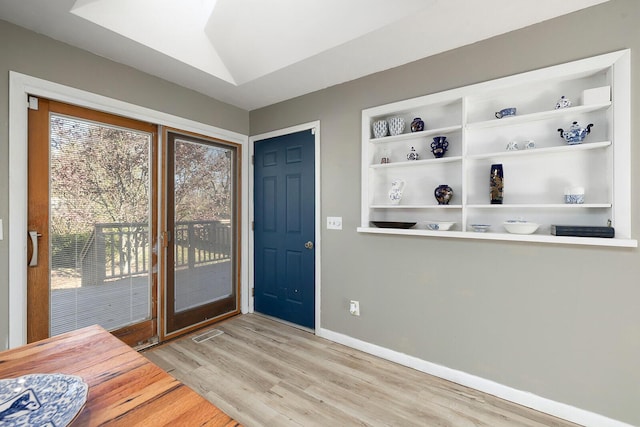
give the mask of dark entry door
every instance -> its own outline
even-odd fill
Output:
[[[315,137],[311,129],[255,142],[254,205],[254,265],[255,311],[279,318],[305,327],[314,328],[315,310],[315,174],[314,144]]]

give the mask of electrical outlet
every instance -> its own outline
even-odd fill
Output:
[[[351,315],[356,316],[360,316],[360,310],[359,301],[351,300],[350,303],[349,310]]]
[[[342,228],[342,217],[327,217],[327,229],[341,230]]]

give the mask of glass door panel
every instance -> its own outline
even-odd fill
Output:
[[[171,175],[167,180],[168,199],[167,217],[171,243],[167,249],[167,332],[170,333],[238,311],[237,246],[237,146],[169,132],[167,137],[169,157],[168,170]]]
[[[27,341],[31,342],[98,323],[127,343],[135,346],[152,342],[157,333],[156,311],[157,291],[157,256],[153,249],[157,239],[156,152],[157,127],[152,124],[50,100],[40,98],[36,108],[29,109],[28,126],[28,252],[29,266],[27,272]]]
[[[50,336],[98,323],[108,330],[114,330],[151,318],[151,222],[150,178],[152,134],[52,113],[50,119],[50,238],[49,242],[50,270]]]

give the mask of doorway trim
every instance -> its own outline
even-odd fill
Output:
[[[26,344],[26,310],[27,294],[26,290],[27,236],[27,96],[32,95],[68,103],[156,124],[176,128],[247,146],[249,136],[238,133],[100,95],[16,72],[10,70],[9,77],[9,267],[9,308],[8,349]],[[241,257],[241,311],[246,314],[249,305],[248,286],[248,247],[243,245]],[[249,181],[247,172],[249,168],[249,150],[242,150],[241,198],[244,206],[248,206]],[[249,235],[249,221],[248,208],[241,212],[241,234]]]
[[[315,195],[314,199],[315,207],[315,301],[315,333],[320,332],[321,324],[321,227],[322,222],[321,218],[320,193],[321,195],[320,172],[320,121],[318,120],[273,131],[249,137],[248,152],[251,160],[254,155],[254,144],[262,140],[309,130],[313,131],[315,136],[314,147],[315,169]],[[254,313],[254,297],[250,296],[254,288],[254,238],[253,231],[249,231],[248,236],[248,280],[242,283],[247,284],[247,289],[243,290],[243,295],[249,296],[248,312]],[[254,167],[251,163],[248,180],[249,187],[248,206],[250,225],[255,220],[254,203]]]

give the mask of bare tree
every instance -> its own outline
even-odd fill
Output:
[[[54,115],[51,120],[51,197],[57,214],[52,217],[52,230],[59,232],[86,232],[96,223],[124,223],[147,222],[150,204],[149,191],[150,147],[150,135],[143,133],[89,123]]]
[[[175,221],[190,221],[203,220],[230,219],[231,215],[232,194],[231,157],[229,149],[220,147],[190,143],[191,142],[177,140],[175,146],[175,209]]]

